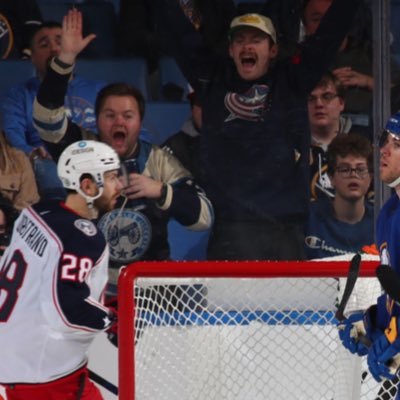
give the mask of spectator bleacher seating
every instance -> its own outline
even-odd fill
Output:
[[[146,103],[146,108],[143,126],[146,132],[146,136],[153,143],[160,145],[170,136],[178,132],[191,112],[189,102],[173,102],[151,101]],[[210,231],[199,232],[191,231],[184,227],[174,220],[168,223],[168,235],[171,253],[170,255],[172,260],[206,260],[206,250]]]
[[[170,101],[174,94],[180,92],[180,96],[179,96],[173,100],[178,101],[186,101],[188,92],[188,83],[186,79],[177,64],[174,58],[165,56],[159,58],[160,85],[160,100]]]
[[[116,46],[116,38],[117,16],[113,3],[109,1],[94,0],[89,2],[66,2],[50,0],[39,0],[38,2],[42,15],[43,21],[50,21],[62,22],[62,18],[70,8],[75,7],[81,11],[83,16],[83,32],[85,36],[91,33],[96,33],[96,39],[88,45],[88,47],[82,52],[81,57],[88,58],[102,58],[113,57],[117,55]]]
[[[188,102],[172,102],[150,101],[147,102],[143,124],[143,128],[148,132],[152,142],[156,144],[161,144],[170,136],[178,132],[181,128],[183,123],[190,116],[190,106]]]
[[[191,231],[174,220],[171,220],[168,225],[168,238],[170,246],[171,258],[173,260],[206,260],[206,252],[210,231],[210,230],[200,232],[196,231]]]
[[[133,58],[118,58],[96,59],[86,59],[82,58],[77,60],[75,71],[80,76],[90,79],[100,80],[108,83],[117,82],[125,82],[133,85],[139,89],[143,94],[146,100],[149,100],[148,79],[147,65],[144,58],[136,57],[138,58],[131,57]]]
[[[71,4],[65,2],[53,0],[38,0],[38,4],[42,15],[43,21],[53,21],[57,22],[62,23],[62,18],[68,11],[71,7]]]
[[[27,60],[16,60],[9,59],[0,61],[0,96],[2,97],[10,88],[18,85],[23,83],[34,75],[35,71],[33,66],[31,62]]]

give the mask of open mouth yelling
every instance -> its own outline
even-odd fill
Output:
[[[113,143],[116,147],[120,147],[124,145],[125,143],[126,135],[124,132],[120,131],[117,131],[112,134]]]
[[[252,55],[246,54],[245,55],[241,55],[240,59],[241,65],[244,71],[250,71],[254,68],[256,64],[257,58],[255,55],[251,54]]]

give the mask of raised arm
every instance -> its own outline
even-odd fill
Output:
[[[159,35],[163,35],[163,42],[167,47],[167,52],[173,56],[188,81],[197,93],[200,93],[201,85],[208,81],[215,66],[218,65],[218,59],[209,46],[207,46],[200,32],[196,30],[189,20],[186,17],[177,0],[151,0],[152,12],[154,16],[158,30]]]
[[[71,77],[76,59],[80,52],[95,38],[94,33],[83,38],[82,31],[82,15],[77,9],[71,9],[63,19],[62,30],[61,48],[59,56],[52,59],[50,63],[46,74],[41,84],[33,106],[33,122],[42,140],[48,143],[48,148],[56,160],[59,152],[67,145],[82,138],[82,129],[68,119],[64,103],[69,81]]]
[[[58,59],[62,62],[70,65],[74,64],[79,53],[83,51],[91,41],[96,38],[96,34],[90,34],[84,38],[82,33],[83,27],[82,15],[81,12],[74,8],[68,11],[67,15],[63,17],[62,27],[61,50]]]
[[[362,0],[334,0],[322,19],[320,24],[314,35],[308,36],[302,45],[300,56],[298,61],[301,71],[299,78],[301,85],[306,92],[310,92],[318,82],[322,75],[330,68],[336,57],[338,51],[343,40],[350,30],[354,21],[356,13],[360,6]]]

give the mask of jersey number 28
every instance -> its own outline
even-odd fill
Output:
[[[0,271],[0,322],[7,322],[11,314],[18,299],[18,292],[22,285],[25,275],[27,267],[27,264],[22,254],[19,250],[16,250]]]

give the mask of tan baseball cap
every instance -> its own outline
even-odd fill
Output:
[[[265,16],[258,14],[252,13],[248,13],[250,14],[245,14],[235,17],[232,21],[230,25],[229,36],[231,38],[234,31],[235,31],[239,28],[244,27],[251,27],[256,28],[269,35],[272,39],[275,44],[277,43],[276,32],[271,19]]]

